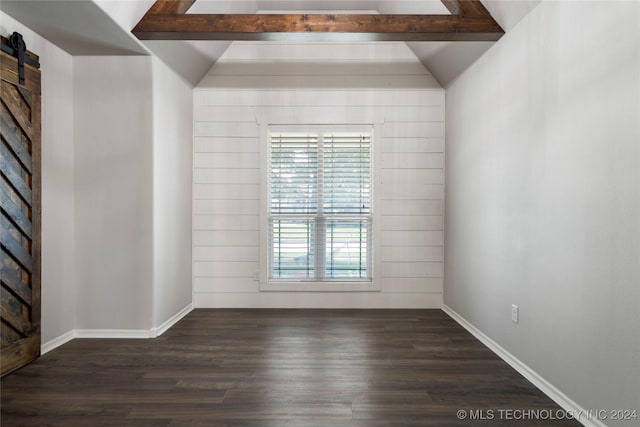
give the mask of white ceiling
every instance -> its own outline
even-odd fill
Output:
[[[72,55],[136,55],[145,54],[145,49],[133,39],[102,10],[91,1],[11,0],[1,0],[0,9]]]
[[[162,59],[186,80],[195,86],[228,47],[229,42],[211,41],[139,41],[129,32],[155,0],[1,0],[0,5],[1,10],[35,31],[72,55],[136,55],[153,53]],[[396,14],[448,14],[447,10],[440,0],[197,0],[188,13],[241,13],[302,11],[313,12],[324,11]],[[406,44],[445,88],[451,82],[491,46],[493,42],[413,42]],[[507,32],[542,0],[482,0],[497,21]]]
[[[354,11],[376,11],[387,14],[450,14],[440,0],[230,0],[198,0],[187,13],[254,13],[258,11],[267,13],[271,12],[294,11],[339,11],[343,12]]]

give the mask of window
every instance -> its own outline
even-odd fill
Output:
[[[346,280],[371,280],[371,235],[372,225],[371,134],[359,132],[320,132],[316,133],[269,133],[269,201],[269,280],[309,280],[313,281]]]

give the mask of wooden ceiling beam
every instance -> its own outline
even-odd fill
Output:
[[[480,1],[476,0],[441,0],[444,6],[449,10],[452,15],[457,15],[464,18],[473,18],[492,17],[488,11]]]
[[[300,15],[286,14],[250,15],[206,15],[187,14],[183,15],[151,15],[139,23],[133,32],[139,39],[170,40],[273,40],[286,38],[287,34],[296,33],[300,35],[299,39],[327,39],[322,35],[335,34],[360,35],[359,39],[381,41],[388,40],[437,41],[448,40],[496,40],[502,36],[503,32],[497,24],[489,23],[484,19],[471,18],[463,19],[453,15]]]
[[[141,40],[330,40],[401,41],[496,41],[505,33],[478,0],[442,0],[444,5],[451,11],[452,15],[385,15],[363,14],[185,14],[195,0],[157,0],[133,30],[133,34]]]

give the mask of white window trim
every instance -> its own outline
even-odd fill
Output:
[[[305,292],[378,292],[382,289],[380,285],[381,257],[382,247],[381,243],[380,210],[381,203],[380,192],[381,177],[380,152],[378,140],[380,133],[380,124],[344,124],[332,125],[328,124],[290,125],[273,124],[260,120],[260,127],[260,252],[260,262],[258,275],[260,291]],[[320,132],[328,130],[340,132],[369,132],[372,136],[373,192],[372,220],[373,224],[372,266],[371,279],[354,281],[344,280],[330,280],[318,281],[312,280],[290,281],[269,279],[269,223],[268,192],[269,132],[289,132],[293,131]]]

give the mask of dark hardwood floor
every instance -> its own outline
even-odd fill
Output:
[[[538,425],[551,426],[580,425],[574,420],[513,420],[520,414],[535,419],[534,412],[499,412],[508,409],[518,411],[540,410],[541,418],[563,418],[554,415],[560,408],[440,310],[223,310],[199,309],[191,313],[161,337],[147,340],[75,339],[1,380],[1,422],[2,426],[331,426],[417,426]],[[458,420],[458,410],[465,410],[466,419]]]

